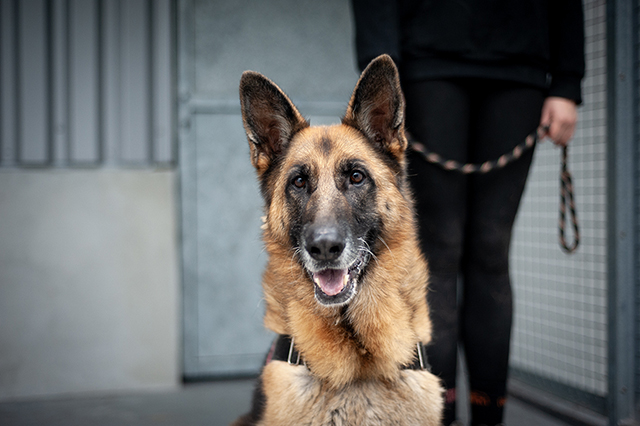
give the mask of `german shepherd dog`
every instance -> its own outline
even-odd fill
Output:
[[[384,55],[371,62],[358,80],[341,125],[311,127],[279,87],[259,73],[248,71],[241,76],[240,95],[243,120],[250,147],[251,161],[256,170],[265,204],[264,240],[269,258],[262,282],[266,303],[265,326],[279,334],[257,384],[252,411],[236,421],[234,425],[416,425],[439,426],[442,408],[442,389],[438,379],[426,369],[422,344],[429,343],[431,328],[426,301],[427,267],[418,245],[412,200],[406,179],[405,152],[408,144],[404,131],[404,102],[397,69],[390,57]]]

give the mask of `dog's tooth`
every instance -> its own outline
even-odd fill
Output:
[[[343,277],[343,285],[346,286],[348,281],[348,274],[345,274]]]

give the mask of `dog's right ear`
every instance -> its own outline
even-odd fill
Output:
[[[244,127],[249,141],[252,163],[260,175],[265,172],[279,154],[283,152],[293,136],[302,129],[309,126],[308,122],[303,118],[286,94],[274,83],[261,74],[251,71],[245,71],[241,77],[240,86],[240,100]]]

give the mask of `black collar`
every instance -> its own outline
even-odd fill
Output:
[[[293,338],[287,335],[279,334],[272,347],[268,361],[276,360],[279,361],[285,361],[293,365],[306,365],[300,353],[295,347]],[[402,369],[421,370],[431,370],[427,360],[427,355],[425,346],[420,341],[416,345],[415,355],[413,363],[403,366]]]

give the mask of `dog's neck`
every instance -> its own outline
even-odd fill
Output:
[[[386,260],[385,256],[393,256],[390,251],[378,254],[378,262],[373,264],[360,284],[357,295],[348,305],[340,307],[326,307],[319,304],[313,296],[313,283],[303,271],[287,261],[288,268],[275,269],[275,265],[283,265],[281,261],[269,262],[263,283],[267,308],[265,318],[265,325],[277,333],[291,335],[311,372],[330,386],[339,387],[355,380],[378,379],[394,380],[403,366],[414,361],[416,342],[427,343],[430,329],[425,297],[426,287],[426,269],[421,259],[405,265],[399,265],[396,259]],[[381,269],[380,264],[393,265],[393,271]],[[280,253],[271,251],[271,258],[277,257]],[[389,279],[400,282],[389,286]],[[286,285],[288,291],[282,291]]]

